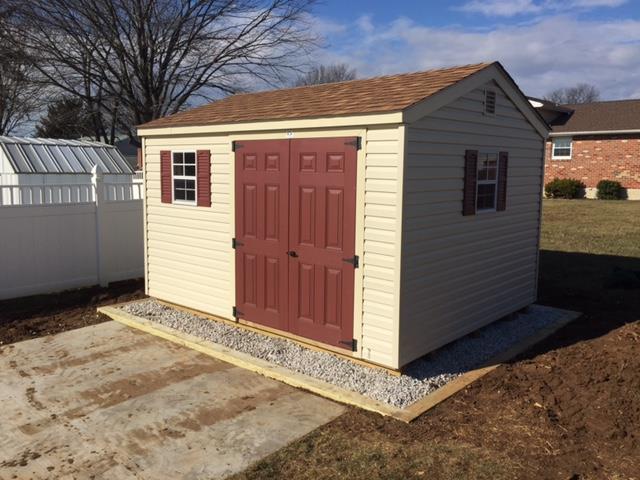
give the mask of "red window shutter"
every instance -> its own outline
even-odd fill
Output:
[[[508,162],[508,152],[499,152],[498,176],[497,195],[497,200],[496,207],[497,211],[503,211],[506,209],[507,191]]]
[[[463,198],[463,206],[462,213],[464,216],[473,215],[476,213],[476,194],[477,174],[478,150],[466,150],[465,155],[464,189]]]
[[[211,207],[211,157],[210,150],[197,150],[197,205],[203,207]]]
[[[160,151],[161,175],[161,203],[172,203],[172,166],[171,151]]]

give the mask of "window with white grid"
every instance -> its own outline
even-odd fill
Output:
[[[173,176],[173,199],[174,203],[181,203],[196,204],[196,155],[194,151],[186,151],[184,152],[173,152],[172,162]]]

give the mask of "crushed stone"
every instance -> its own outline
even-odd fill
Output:
[[[332,354],[309,349],[287,339],[274,337],[238,328],[162,304],[153,299],[147,299],[119,307],[124,311],[177,330],[224,346],[229,348],[361,394],[395,407],[404,408],[463,374],[480,366],[488,360],[538,331],[560,321],[564,316],[563,312],[553,308],[535,305],[506,319],[495,322],[453,342],[409,364],[400,376],[393,375],[383,370],[360,365]]]

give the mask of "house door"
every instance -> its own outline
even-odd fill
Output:
[[[237,315],[248,321],[285,331],[330,345],[351,349],[353,333],[354,271],[357,266],[355,255],[355,223],[357,144],[354,138],[311,139],[250,141],[236,143],[236,283]]]

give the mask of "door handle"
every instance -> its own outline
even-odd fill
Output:
[[[297,252],[293,251],[288,251],[287,253],[290,257],[297,258],[298,256]]]

